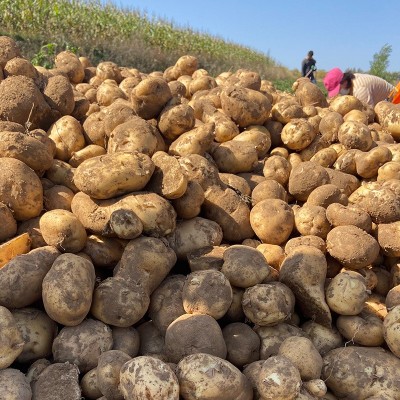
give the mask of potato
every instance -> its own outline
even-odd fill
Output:
[[[168,327],[165,334],[165,352],[170,362],[177,363],[185,357],[191,354],[202,353],[210,354],[224,359],[226,358],[227,350],[223,337],[221,329],[215,319],[208,315],[202,314],[184,314],[173,321]]]
[[[38,216],[42,210],[43,206],[43,191],[42,186],[38,177],[31,168],[21,161],[13,158],[5,157],[0,157],[0,168],[2,172],[0,179],[0,202],[6,204],[13,213],[15,220],[20,221],[26,220]]]
[[[352,205],[345,205],[337,203],[332,203],[327,207],[326,212],[326,216],[330,224],[334,227],[346,225],[350,225],[355,226],[362,229],[368,233],[372,230],[372,222],[369,214],[360,208],[356,206]]]
[[[28,306],[41,299],[42,289],[42,282],[45,276],[50,269],[54,261],[61,254],[58,250],[51,246],[45,246],[30,251],[29,253],[16,256],[12,259],[0,269],[0,286],[2,289],[0,292],[0,305],[9,308],[20,308]]]
[[[246,127],[252,125],[261,125],[266,121],[270,114],[272,107],[271,103],[266,96],[256,90],[234,86],[226,86],[221,93],[221,101],[222,109],[226,115],[227,115],[236,123],[241,127]]]
[[[108,199],[132,192],[142,190],[150,180],[154,170],[154,163],[148,156],[142,153],[120,152],[112,154],[90,158],[79,165],[76,169],[74,176],[74,182],[81,191],[96,199]]]
[[[16,325],[21,333],[24,344],[21,354],[18,356],[17,361],[23,363],[31,362],[41,358],[48,357],[52,354],[52,345],[54,337],[57,335],[58,329],[57,324],[44,312],[35,308],[14,309],[12,312]]]
[[[276,181],[284,187],[286,187],[287,183],[288,183],[291,170],[291,166],[289,162],[283,157],[279,155],[272,155],[266,159],[264,163],[263,174],[266,179],[270,179]]]
[[[269,276],[271,269],[262,254],[258,250],[242,245],[231,245],[223,253],[223,263],[221,267],[221,271],[228,279],[232,286],[244,288],[249,288],[264,281]]]
[[[206,400],[216,399],[225,400],[233,399],[244,400],[252,399],[252,389],[250,384],[246,377],[233,365],[229,362],[217,356],[202,353],[198,354],[189,355],[181,360],[178,364],[176,374],[178,378],[180,387],[180,394],[184,400],[194,400],[200,398]]]
[[[32,391],[28,381],[24,374],[20,371],[16,369],[11,368],[8,368],[0,370],[0,386],[2,389],[2,398],[9,400],[32,400]]]
[[[127,362],[122,366],[120,376],[120,390],[125,400],[133,400],[139,398],[155,398],[159,397],[164,399],[179,400],[179,383],[176,376],[168,364],[149,356],[141,356],[133,359]]]
[[[389,352],[381,348],[373,348],[354,346],[350,346],[343,348],[338,348],[331,351],[324,357],[324,365],[322,371],[321,379],[325,380],[327,386],[337,398],[349,397],[362,399],[373,398],[373,396],[383,395],[388,396],[382,398],[397,398],[399,389],[399,383],[397,379],[398,371],[400,364],[399,360]],[[379,378],[379,385],[377,382],[377,375]]]
[[[300,118],[305,118],[306,116],[300,104],[297,101],[289,99],[291,100],[281,100],[273,105],[271,112],[271,116],[273,120],[281,123],[284,125],[288,123],[291,119]],[[268,125],[267,128],[268,130]]]
[[[250,185],[248,183],[245,178],[242,177],[234,174],[228,173],[222,173],[222,172],[218,174],[221,180],[221,181],[227,185],[235,190],[237,190],[245,196],[249,196],[251,193]]]
[[[31,78],[21,75],[16,76],[10,76],[2,81],[0,81],[0,95],[2,99],[0,106],[0,113],[2,120],[14,122],[21,124],[27,129],[32,129],[41,128],[47,130],[54,120],[50,107],[39,88]]]
[[[276,270],[279,270],[281,263],[282,263],[285,256],[285,253],[281,246],[271,244],[263,243],[259,245],[258,245],[256,249],[260,252],[262,253],[266,260],[269,265]]]
[[[183,275],[173,275],[166,278],[152,294],[151,296],[149,310],[148,309],[149,315],[155,326],[164,334],[169,324],[177,318],[185,313],[182,300],[182,292],[186,277]]]
[[[383,328],[383,324],[381,319],[367,312],[361,312],[358,316],[341,315],[339,316],[336,323],[337,328],[344,338],[358,345],[375,347],[380,346],[384,343]]]
[[[112,327],[113,350],[119,350],[127,354],[131,357],[135,357],[138,353],[140,344],[140,339],[138,331],[132,327],[122,328],[124,327]]]
[[[181,197],[185,192],[187,188],[188,180],[181,167],[177,159],[162,151],[158,151],[152,155],[151,161],[154,163],[155,168],[146,187],[147,190],[154,192],[168,199],[173,199]]]
[[[85,398],[94,400],[99,398],[103,395],[102,394],[97,385],[97,367],[87,372],[82,378],[80,382],[80,386],[82,391],[82,394]]]
[[[304,381],[308,381],[313,379],[317,379],[320,377],[323,364],[322,358],[310,339],[302,337],[293,336],[285,339],[279,347],[278,356],[282,356],[290,360],[300,373],[301,379]]]
[[[262,364],[258,378],[256,382],[256,386],[257,390],[260,394],[262,399],[271,400],[283,400],[296,399],[296,398],[300,391],[301,383],[301,377],[299,371],[290,360],[283,356],[277,355],[269,358]]]
[[[222,272],[211,270],[206,270],[202,271],[195,271],[188,275],[182,288],[182,297],[183,307],[186,313],[191,314],[201,313],[209,315],[218,320],[225,315],[231,304],[232,300],[232,289],[228,279]]]
[[[379,182],[383,182],[388,181],[392,179],[400,180],[400,163],[397,161],[389,161],[384,164],[378,168],[377,173],[377,181]]]
[[[396,221],[388,224],[378,224],[376,232],[376,238],[384,255],[391,257],[400,257],[400,247],[399,236],[400,222]]]
[[[308,204],[316,206],[320,206],[326,208],[333,203],[337,203],[341,204],[345,206],[348,204],[348,198],[336,185],[330,184],[326,184],[321,186],[314,189],[309,195],[307,199]]]
[[[72,87],[67,77],[61,75],[57,75],[49,78],[46,86],[43,92],[46,101],[50,106],[54,110],[58,111],[61,116],[70,115],[74,111],[75,105],[74,95]]]
[[[61,52],[56,55],[55,62],[55,67],[68,77],[71,83],[81,83],[84,78],[84,69],[77,55],[70,51],[66,50]]]
[[[212,155],[218,167],[219,171],[233,174],[243,172],[249,172],[253,170],[254,166],[258,159],[257,151],[252,144],[245,142],[246,143],[232,140],[220,144],[213,152]]]
[[[154,193],[148,192],[136,192],[118,198],[105,200],[94,200],[82,192],[78,192],[74,197],[71,204],[71,210],[83,224],[85,228],[96,234],[112,236],[117,236],[113,230],[116,224],[110,224],[110,220],[112,213],[118,210],[128,210],[130,223],[125,226],[118,223],[117,226],[128,230],[132,236],[138,236],[143,232],[147,235],[159,237],[164,236],[170,233],[175,229],[176,219],[176,214],[171,204],[160,196]],[[142,223],[142,225],[138,224],[137,218],[132,217],[135,213]]]
[[[232,140],[236,141],[245,142],[252,144],[255,148],[257,152],[258,158],[262,158],[266,156],[271,147],[271,139],[269,131],[264,126],[260,125],[251,125],[246,128],[246,130],[235,136]]]
[[[266,179],[265,181],[261,182],[252,190],[251,194],[252,200],[252,204],[254,205],[263,200],[272,198],[275,199],[280,199],[287,203],[288,197],[287,193],[285,189],[278,181],[271,179]]]
[[[75,193],[79,191],[75,184],[73,180],[75,169],[71,167],[71,165],[63,161],[54,159],[52,165],[46,172],[45,177],[51,181],[55,185],[61,185],[67,187]]]
[[[168,361],[165,355],[165,335],[156,327],[152,321],[148,321],[140,324],[137,328],[139,334],[140,342],[139,352],[139,356],[151,356],[155,358],[159,359],[163,361]]]
[[[258,284],[246,289],[242,299],[242,305],[244,313],[249,320],[258,326],[271,326],[281,323],[290,318],[294,310],[295,299],[291,290],[285,285],[279,282],[273,282],[266,284]]]
[[[184,133],[189,131],[193,129],[195,125],[195,118],[194,111],[192,107],[186,104],[179,104],[169,103],[161,112],[158,118],[158,127],[160,131],[164,137],[171,140],[175,140]]]
[[[302,324],[301,328],[308,336],[319,353],[323,356],[331,350],[343,346],[343,341],[342,337],[339,332],[335,327],[329,328],[310,320]]]
[[[0,58],[0,65],[3,69],[4,67],[8,61],[16,57],[20,57],[20,51],[18,46],[15,40],[10,37],[4,36],[0,36],[1,49]]]
[[[338,155],[335,149],[328,147],[330,148],[323,148],[319,150],[317,150],[315,154],[310,158],[310,162],[311,161],[324,167],[332,167],[337,159]]]
[[[353,271],[344,271],[335,276],[330,282],[326,290],[326,300],[330,309],[341,315],[357,315],[362,311],[364,304],[368,297],[368,295],[365,278],[360,273]]]
[[[84,227],[75,215],[66,210],[56,209],[55,210],[49,211],[42,215],[39,222],[40,230],[47,244],[55,247],[61,251],[64,252],[76,253],[83,249],[86,243],[87,235]]]
[[[112,268],[116,266],[122,255],[124,248],[123,244],[119,240],[115,238],[110,238],[102,236],[96,235],[90,235],[87,239],[85,247],[82,250],[82,254],[83,253],[90,257],[90,259],[95,267],[106,268]]]
[[[211,122],[196,127],[183,133],[173,141],[169,147],[168,153],[173,156],[179,156],[183,157],[192,154],[198,154],[204,156],[206,152],[211,152],[211,147],[216,134],[214,132],[215,128],[215,124]]]
[[[208,246],[197,249],[187,254],[187,258],[190,269],[193,273],[195,271],[212,269],[217,270],[221,270],[223,262],[223,253],[229,246],[223,245],[225,246]]]
[[[122,81],[122,77],[121,72],[118,66],[118,65],[113,62],[109,61],[103,61],[98,64],[96,68],[96,76],[98,76],[102,81],[109,79],[116,81],[116,83],[120,83]]]
[[[320,250],[311,246],[299,246],[290,252],[286,257],[281,266],[279,280],[290,288],[295,296],[303,315],[308,317],[325,326],[330,326],[331,322],[331,316],[329,308],[325,300],[324,286],[327,270],[327,263],[324,253]]]
[[[258,237],[263,243],[266,243],[279,245],[285,242],[289,237],[294,227],[294,213],[290,206],[282,200],[278,199],[266,199],[259,202],[251,209],[250,216],[250,220],[251,226]]]
[[[261,399],[257,389],[257,382],[259,374],[261,370],[261,368],[265,360],[258,360],[246,365],[243,369],[243,373],[247,378],[250,382],[251,385],[253,389],[253,399],[257,400]]]
[[[246,199],[231,188],[218,185],[206,188],[204,195],[205,199],[202,206],[202,212],[204,217],[217,223],[222,228],[224,240],[234,242],[240,242],[245,239],[254,237],[254,233],[249,220],[250,210]]]
[[[379,146],[370,150],[366,153],[360,152],[355,155],[356,169],[358,175],[364,178],[372,178],[377,176],[378,171],[381,166],[388,162],[392,160],[392,155],[389,149],[383,146]]]
[[[360,122],[354,121],[348,121],[343,123],[340,127],[338,131],[338,138],[339,142],[343,144],[346,149],[358,149],[362,151],[367,151],[371,148],[372,144],[372,138],[371,133],[368,127],[364,124]]]
[[[367,266],[374,262],[379,253],[379,244],[373,237],[358,227],[350,225],[336,226],[328,233],[326,241],[328,253],[336,259],[348,269],[356,270]]]
[[[385,341],[392,353],[398,357],[400,356],[399,336],[398,332],[399,326],[399,322],[400,306],[396,306],[390,310],[384,319],[383,324],[383,334]]]
[[[358,206],[369,214],[374,223],[389,223],[397,221],[400,217],[400,200],[393,187],[376,182],[366,182],[352,193],[349,197],[349,202]]]
[[[43,171],[48,169],[51,167],[53,159],[52,155],[44,143],[35,138],[19,132],[2,131],[0,134],[0,157],[8,157],[17,159],[25,163],[29,167],[36,171]]]
[[[231,323],[225,326],[222,330],[223,335],[227,348],[227,355],[226,359],[236,367],[241,368],[245,365],[253,362],[259,360],[260,339],[256,333],[247,325],[241,322],[237,322],[235,323]]]
[[[117,400],[123,400],[124,398],[119,388],[120,378],[120,372],[124,364],[128,362],[131,358],[128,354],[118,350],[110,350],[101,354],[98,360],[97,371],[97,385],[101,393],[107,397]]]
[[[67,211],[71,211],[71,205],[72,199],[74,195],[73,191],[67,187],[62,185],[55,185],[48,189],[44,190],[44,208],[48,211],[56,209],[62,209]]]
[[[93,300],[91,306],[91,314],[96,318],[106,324],[125,328],[131,326],[140,320],[145,314],[148,308],[150,301],[149,295],[140,283],[130,282],[125,277],[115,276],[103,280],[95,289],[93,295]]]
[[[198,182],[190,180],[187,183],[187,187],[185,193],[180,197],[171,201],[174,208],[179,218],[188,219],[194,218],[200,214],[201,209],[201,205],[203,204],[205,196],[204,195],[204,191]]]
[[[47,132],[50,139],[53,140],[56,145],[56,158],[62,161],[68,161],[72,157],[73,153],[84,148],[85,144],[82,127],[77,119],[69,115],[65,115],[51,125]]]
[[[12,314],[6,307],[0,306],[0,348],[1,352],[0,363],[0,370],[9,367],[17,358],[22,352],[25,344],[23,336],[19,329],[15,319]]]
[[[106,154],[106,150],[101,146],[95,144],[91,144],[86,146],[82,149],[74,153],[73,154],[68,162],[71,166],[75,168],[79,166],[82,162],[93,157],[104,155]]]
[[[66,253],[57,258],[43,280],[42,295],[45,310],[50,317],[57,322],[65,326],[75,326],[81,323],[88,313],[92,303],[92,298],[95,282],[95,272],[93,264],[82,257],[72,254]]]
[[[314,235],[325,239],[331,228],[328,220],[326,216],[326,211],[324,207],[316,205],[309,204],[308,200],[303,206],[297,209],[294,213],[294,220],[295,226],[297,230],[300,234],[305,236],[310,235]]]
[[[112,336],[111,329],[102,322],[91,319],[86,319],[78,325],[71,327],[63,327],[53,342],[52,350],[55,363],[68,363],[75,364],[79,369],[79,371],[85,373],[97,366],[99,356],[106,351],[111,350],[112,346]]]
[[[344,116],[349,112],[352,110],[362,110],[363,106],[361,101],[357,98],[351,95],[343,95],[337,97],[333,99],[329,106],[329,109],[333,111],[337,112]]]
[[[131,99],[132,107],[136,115],[144,119],[149,119],[157,117],[166,104],[171,98],[172,94],[167,83],[164,79],[157,77],[148,77],[136,85],[131,92]]]
[[[312,82],[308,79],[300,78],[295,81],[292,87],[295,93],[296,98],[297,98],[302,106],[308,106],[313,105],[311,106],[327,107],[328,105],[327,101],[324,95],[318,86],[312,84]]]
[[[9,239],[14,236],[17,232],[17,223],[10,209],[6,205],[6,204],[0,202],[0,218],[3,224],[2,230],[0,232],[0,242],[7,241],[5,240]]]
[[[282,141],[288,149],[298,151],[305,149],[313,141],[316,136],[316,132],[308,121],[305,119],[298,118],[300,119],[293,119],[286,124],[283,128],[281,134]]]
[[[336,170],[328,168],[325,168],[325,170],[328,174],[330,183],[336,185],[345,194],[349,197],[360,185],[360,181],[355,176]]]

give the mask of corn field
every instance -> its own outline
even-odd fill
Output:
[[[1,0],[0,5],[0,34],[12,36],[18,43],[24,56],[37,61],[43,60],[44,66],[50,66],[53,53],[68,49],[90,58],[95,65],[101,61],[111,60],[122,66],[134,67],[146,72],[165,69],[174,64],[177,58],[184,54],[190,54],[199,58],[200,66],[215,75],[225,71],[246,68],[259,72],[266,80],[293,78],[293,73],[281,66],[269,56],[246,47],[227,42],[219,38],[196,32],[190,29],[179,29],[169,22],[153,18],[151,19],[135,10],[118,8],[110,3],[104,5],[98,0]],[[49,43],[54,51],[49,53]],[[41,54],[46,50],[48,54]]]

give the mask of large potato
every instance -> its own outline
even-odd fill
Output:
[[[51,246],[45,246],[33,250],[28,253],[17,256],[11,260],[0,269],[0,305],[10,308],[20,308],[25,307],[41,299],[42,291],[42,282],[45,276],[50,269],[54,261],[61,254],[58,250]]]
[[[95,272],[93,264],[88,260],[74,254],[65,253],[61,255],[56,259],[51,268],[44,278],[42,286],[42,296],[45,310],[50,317],[57,322],[65,326],[75,326],[81,323],[90,310],[95,282]]]
[[[139,191],[143,189],[149,181],[153,173],[155,167],[153,161],[146,155],[142,153],[118,152],[112,154],[90,158],[79,165],[76,169],[74,176],[74,182],[81,191],[96,199],[107,199],[119,196],[130,192]]]
[[[91,319],[86,319],[79,325],[71,327],[63,327],[57,336],[54,340],[52,348],[53,355],[55,363],[68,363],[75,364],[81,372],[85,373],[97,366],[99,356],[106,351],[111,350],[112,346],[112,336],[111,329],[102,322]]]
[[[5,157],[0,157],[0,169],[2,172],[0,176],[0,202],[4,203],[12,210],[14,218],[18,221],[28,220],[39,215],[43,207],[43,189],[39,178],[32,169],[27,166],[24,162],[13,158]]]
[[[0,370],[0,380],[1,394],[4,399],[11,400],[32,400],[32,391],[27,378],[22,372],[16,369],[11,368],[8,368]]]

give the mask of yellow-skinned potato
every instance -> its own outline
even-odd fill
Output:
[[[343,116],[345,115],[352,110],[362,110],[363,106],[361,101],[355,97],[351,95],[344,95],[336,97],[331,103],[330,102],[329,108],[332,112],[333,111],[337,112]]]
[[[317,85],[312,86],[312,82],[308,78],[304,79],[305,78],[298,78],[291,88],[294,90],[296,98],[297,98],[302,106],[312,106],[327,107],[328,103],[324,95]]]
[[[238,135],[233,138],[234,141],[248,142],[254,146],[258,154],[258,158],[262,158],[266,156],[268,152],[271,147],[271,139],[269,131],[264,126],[260,125],[252,125],[247,127],[245,131],[242,132]]]
[[[68,161],[72,157],[73,153],[84,148],[85,144],[85,140],[82,127],[77,119],[69,115],[66,115],[59,119],[49,127],[48,133],[49,137],[56,143],[56,158],[63,161]]]
[[[3,224],[2,229],[0,232],[0,243],[14,236],[17,232],[17,223],[9,207],[8,207],[3,203],[0,202],[0,220],[1,220]]]
[[[106,154],[106,150],[101,146],[93,144],[86,146],[82,149],[74,153],[68,162],[71,166],[75,168],[79,166],[82,162],[93,157],[100,156]]]
[[[151,160],[154,164],[155,168],[146,187],[147,190],[154,192],[168,199],[175,199],[181,197],[185,192],[187,188],[188,180],[181,167],[177,159],[159,150],[158,152],[154,153]]]
[[[356,315],[360,313],[364,307],[364,303],[367,299],[368,295],[365,278],[360,273],[353,271],[344,271],[335,276],[330,282],[326,289],[326,300],[330,309],[341,315]]]
[[[168,104],[162,111],[159,116],[158,127],[160,131],[164,137],[170,140],[174,140],[184,133],[189,131],[193,129],[195,125],[195,117],[193,108],[186,104]]]
[[[314,162],[324,167],[330,167],[334,164],[337,159],[338,155],[336,151],[332,148],[328,147],[330,148],[324,148],[319,150],[311,157],[310,161]]]
[[[284,250],[285,253],[288,254],[294,249],[299,246],[305,245],[309,246],[313,246],[317,248],[323,252],[325,255],[326,251],[326,245],[324,239],[318,236],[314,235],[304,235],[296,237],[295,237],[288,240],[285,245]]]
[[[76,169],[74,176],[74,182],[79,189],[93,198],[98,199],[107,199],[119,196],[130,192],[139,191],[143,189],[149,181],[154,171],[155,166],[150,157],[143,153],[121,152],[90,158],[79,165]]]
[[[326,216],[326,211],[324,207],[317,205],[308,204],[308,200],[303,206],[294,211],[294,220],[295,226],[297,230],[300,234],[304,236],[309,235],[313,235],[318,236],[324,239],[326,238],[331,228],[330,224]]]
[[[172,200],[172,204],[179,218],[188,219],[194,218],[200,214],[201,210],[201,206],[205,200],[204,191],[200,184],[195,181],[189,180],[187,186],[185,193],[181,197]]]
[[[222,182],[231,187],[240,191],[243,195],[248,196],[251,194],[251,190],[250,186],[246,180],[246,179],[242,177],[235,174],[225,173],[220,172],[219,176]]]
[[[61,185],[67,187],[75,193],[79,191],[75,184],[73,180],[75,171],[76,169],[66,162],[60,160],[54,159],[52,165],[46,172],[45,177],[51,181],[55,185]]]
[[[57,209],[61,209],[71,211],[71,204],[74,194],[72,190],[65,186],[59,185],[55,185],[48,189],[44,190],[44,206],[47,211]]]
[[[65,326],[75,326],[81,323],[88,313],[92,303],[92,298],[95,282],[95,272],[93,264],[84,258],[74,254],[65,253],[59,256],[53,264],[50,270],[46,275],[43,281],[42,290],[42,296],[45,310],[52,319]]]
[[[299,118],[305,118],[306,116],[301,106],[297,101],[291,99],[289,100],[281,100],[273,105],[271,112],[271,116],[273,120],[281,123],[285,125],[292,119]]]
[[[334,327],[330,328],[317,323],[314,321],[310,320],[301,325],[302,331],[306,333],[311,340],[314,345],[320,354],[323,356],[331,350],[343,346],[343,339],[338,330]]]
[[[283,128],[281,134],[282,141],[286,146],[288,148],[292,150],[299,151],[305,149],[313,141],[316,136],[317,132],[307,120],[299,118],[300,119],[293,119],[286,124]]]
[[[292,232],[294,225],[294,213],[290,206],[282,200],[278,199],[267,199],[259,202],[253,207],[250,213],[250,222],[253,229],[256,234],[264,244],[265,243],[280,245],[286,241]]]
[[[276,181],[284,187],[286,187],[290,174],[292,168],[288,160],[280,155],[272,155],[266,159],[263,170],[263,174],[266,179],[271,179]]]
[[[252,203],[254,205],[263,200],[271,198],[280,199],[287,202],[288,198],[287,193],[285,189],[278,181],[271,179],[266,179],[265,181],[261,182],[253,189],[251,193]]]
[[[202,113],[202,121],[205,123],[215,123],[215,142],[222,143],[231,140],[239,134],[239,128],[231,118],[219,109],[218,109],[211,105],[205,107]]]
[[[39,224],[42,235],[45,241],[49,245],[54,246],[63,252],[67,252],[76,253],[83,249],[86,243],[87,235],[84,227],[77,217],[71,212],[66,210],[56,209],[47,212],[41,216]]]
[[[38,359],[51,356],[52,352],[52,343],[58,331],[58,326],[44,311],[34,308],[13,309],[12,314],[17,325],[22,335],[24,343],[23,350],[17,359],[20,362],[25,363],[34,361]]]
[[[93,399],[93,400],[101,398],[102,394],[98,387],[97,382],[97,367],[93,369],[84,374],[80,382],[80,386],[82,391],[82,395],[89,399]]]
[[[82,82],[84,78],[84,68],[79,59],[77,55],[70,51],[66,50],[58,53],[55,59],[55,67],[63,73],[66,74],[71,83],[77,84]]]
[[[256,249],[262,253],[266,260],[269,265],[276,270],[279,270],[281,263],[282,263],[285,256],[285,253],[282,247],[278,245],[268,244],[264,243],[266,244],[260,244]]]
[[[363,178],[373,178],[377,176],[378,170],[381,166],[388,162],[392,160],[392,155],[389,149],[383,146],[379,146],[370,150],[366,153],[362,152],[356,153],[355,158],[356,168],[357,174]]]
[[[372,223],[371,218],[367,212],[356,206],[352,205],[345,205],[338,203],[331,203],[326,209],[326,216],[330,224],[334,227],[345,225],[352,225],[360,228],[369,233],[372,228]]]
[[[393,179],[400,180],[400,162],[396,161],[389,161],[384,164],[378,168],[377,175],[377,180],[378,182],[382,182],[387,181]]]
[[[11,312],[6,308],[0,305],[0,355],[1,353],[0,362],[0,370],[9,367],[14,361],[23,351],[24,343],[23,337]]]
[[[33,170],[27,166],[24,162],[13,158],[5,157],[0,157],[0,169],[2,173],[0,177],[0,202],[4,203],[12,210],[14,218],[18,221],[28,220],[39,215],[43,207],[43,189],[40,180]]]
[[[153,398],[160,398],[174,400],[179,400],[179,383],[176,376],[168,364],[155,358],[148,356],[139,356],[127,362],[122,366],[120,376],[120,389],[124,399],[129,400],[133,400],[146,397]]]
[[[319,206],[326,208],[333,203],[339,203],[345,206],[348,204],[348,199],[346,195],[335,185],[331,184],[325,184],[314,189],[310,194],[307,199],[307,204]]]
[[[108,398],[111,398],[117,400],[123,400],[124,398],[119,387],[120,379],[120,372],[124,364],[131,360],[131,357],[127,354],[119,350],[110,350],[101,354],[98,360],[97,371],[97,385],[101,393]]]
[[[399,240],[400,236],[399,229],[400,231],[400,221],[398,221],[388,224],[378,224],[376,233],[376,237],[381,248],[385,255],[392,257],[400,257],[400,244]]]
[[[338,138],[339,142],[343,144],[347,149],[358,149],[363,151],[367,151],[371,148],[372,144],[372,138],[371,133],[368,127],[364,124],[360,122],[354,121],[348,121],[343,123],[340,127],[338,131]]]

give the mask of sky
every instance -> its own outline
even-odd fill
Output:
[[[380,51],[385,44],[391,45],[392,50],[389,60],[388,71],[395,72],[400,71],[400,0],[273,0],[201,0],[197,3],[189,0],[105,0],[119,7],[137,10],[151,18],[160,19],[170,22],[177,28],[187,28],[245,46],[268,55],[280,64],[290,69],[300,69],[302,60],[309,50],[313,50],[318,69],[328,70],[335,67],[345,70],[349,68],[368,71],[374,55]]]

